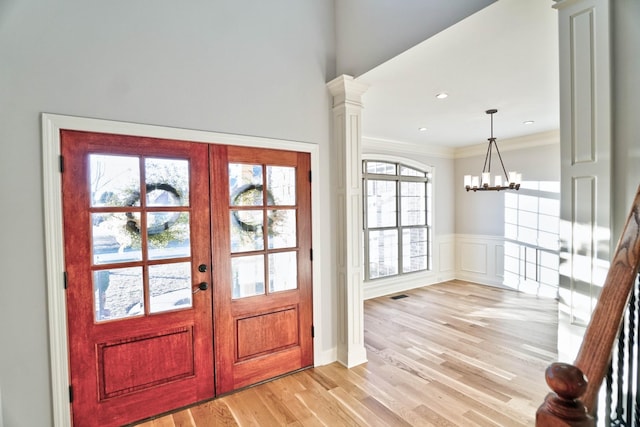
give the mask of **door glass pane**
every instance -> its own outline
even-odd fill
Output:
[[[383,180],[367,180],[367,228],[384,227],[392,227],[396,226],[397,217],[396,216],[396,182]]]
[[[263,210],[235,210],[230,212],[230,227],[231,249],[232,253],[260,250],[264,249],[263,224]]]
[[[257,255],[255,256],[250,256],[236,257],[231,259],[232,280],[231,282],[233,299],[248,297],[256,295],[262,295],[265,293],[264,264],[264,255]]]
[[[169,184],[163,183],[146,184],[146,203],[148,207],[171,206],[180,206],[185,204],[181,194],[176,188]]]
[[[139,200],[134,196],[137,194],[139,198],[140,184],[139,157],[91,154],[89,156],[91,207],[132,206],[139,206]]]
[[[275,292],[293,289],[297,288],[297,252],[282,252],[282,253],[269,254],[269,292]]]
[[[95,313],[95,318],[97,322],[132,317],[144,314],[143,280],[142,267],[130,267],[96,271],[93,274],[94,307]]]
[[[268,205],[295,205],[296,201],[296,169],[293,167],[267,166],[266,170],[267,174],[267,184],[268,194],[267,201]]]
[[[397,230],[381,230],[377,231],[369,231],[369,274],[371,279],[398,274],[398,237]]]
[[[233,206],[258,206],[263,205],[262,182],[263,184],[262,171],[262,165],[252,165],[233,163],[229,163],[229,184],[230,204]]]
[[[146,200],[147,206],[189,206],[189,163],[187,160],[175,159],[167,159],[147,158],[145,161]]]
[[[401,182],[401,226],[420,225],[426,225],[426,183],[422,182]]]
[[[190,235],[189,212],[151,212],[147,214],[147,227],[149,259],[162,259],[184,257],[190,257]]]
[[[403,271],[404,273],[428,269],[427,268],[427,249],[428,239],[427,228],[411,228],[403,230]]]
[[[150,313],[154,313],[183,308],[188,308],[192,306],[191,271],[191,264],[188,262],[149,266],[149,275]]]
[[[140,249],[140,238],[139,233],[140,213],[120,213],[95,213],[91,214],[92,224],[92,241],[93,261],[94,265],[135,261],[142,260],[142,255]]]
[[[292,209],[284,209],[280,210],[273,210],[267,211],[269,224],[268,247],[270,249],[275,249],[293,247],[297,246],[296,225],[296,210]]]

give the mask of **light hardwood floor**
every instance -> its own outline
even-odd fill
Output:
[[[183,410],[141,423],[138,427],[280,426],[534,426],[535,411],[548,391],[544,378],[545,367],[556,359],[557,323],[557,301],[459,281],[452,281],[405,292],[408,297],[394,300],[387,296],[365,301],[365,340],[369,362],[349,370],[336,363],[306,370]]]

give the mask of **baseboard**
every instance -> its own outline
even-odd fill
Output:
[[[338,360],[338,354],[337,347],[333,347],[323,351],[321,350],[316,353],[314,359],[314,366],[322,366],[330,364]]]
[[[419,274],[419,273],[403,276],[395,276],[389,279],[380,279],[375,281],[367,282],[364,287],[363,296],[365,300],[418,288],[453,279],[455,278],[454,272],[448,273],[446,276],[441,274],[437,274],[430,272],[426,274]]]

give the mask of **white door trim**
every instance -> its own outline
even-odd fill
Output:
[[[45,242],[51,377],[53,413],[53,425],[59,427],[71,426],[71,417],[69,399],[69,378],[65,290],[64,289],[64,249],[61,180],[60,167],[60,130],[64,129],[161,138],[217,144],[289,150],[308,153],[311,157],[311,169],[317,177],[319,173],[319,145],[311,143],[175,128],[43,113],[42,120],[43,178]],[[320,286],[321,282],[321,268],[313,268],[313,319],[317,336],[322,337],[322,323],[319,318],[322,311]],[[319,189],[320,178],[312,181],[312,236],[320,236]],[[316,362],[322,360],[322,350],[319,345],[314,345],[314,358]],[[315,250],[314,255],[314,265],[321,265],[320,250]]]

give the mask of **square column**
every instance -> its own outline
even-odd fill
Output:
[[[333,142],[336,153],[335,174],[336,172],[337,222],[336,232],[338,237],[336,250],[338,298],[338,361],[349,368],[367,362],[364,342],[363,293],[362,266],[363,254],[362,217],[363,213],[362,180],[361,118],[362,104],[361,99],[368,86],[356,81],[350,76],[342,75],[327,84],[333,98]]]

